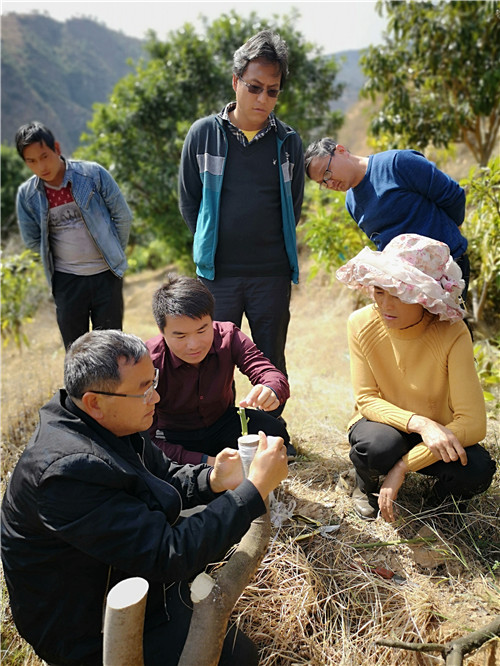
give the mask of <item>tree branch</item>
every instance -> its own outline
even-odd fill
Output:
[[[478,648],[486,642],[493,638],[500,636],[500,615],[489,624],[482,628],[452,641],[446,645],[430,643],[408,643],[397,640],[393,641],[382,639],[376,641],[377,645],[420,652],[440,652],[445,659],[446,666],[462,666],[464,656]]]
[[[203,600],[195,604],[189,631],[178,666],[216,666],[219,660],[230,615],[237,600],[257,569],[267,549],[270,536],[270,525],[269,504],[266,500],[267,511],[265,515],[254,521],[227,563],[214,574],[215,584],[211,593]]]

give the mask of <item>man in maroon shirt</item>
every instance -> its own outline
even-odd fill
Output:
[[[261,430],[270,435],[283,437],[289,456],[296,454],[283,421],[267,413],[284,404],[290,395],[288,382],[284,374],[275,367],[243,332],[231,322],[213,322],[214,299],[209,290],[198,279],[170,274],[166,281],[153,295],[153,314],[161,333],[146,342],[153,363],[159,372],[158,392],[160,396],[150,433],[154,443],[172,459],[181,463],[213,463],[214,456],[225,447],[237,448],[237,439],[241,432],[241,424],[235,402],[233,383],[235,366],[248,377],[253,387],[239,406],[254,408],[246,410],[249,433],[256,433]]]

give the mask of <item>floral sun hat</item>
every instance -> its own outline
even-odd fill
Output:
[[[336,272],[337,279],[351,288],[360,290],[372,296],[374,286],[379,287],[406,303],[417,303],[443,320],[454,322],[464,318],[465,312],[461,305],[461,294],[465,285],[460,268],[450,255],[449,247],[442,242],[416,234],[404,234],[393,238],[381,252],[374,251],[366,247]]]

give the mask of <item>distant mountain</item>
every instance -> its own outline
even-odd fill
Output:
[[[332,109],[345,112],[351,107],[359,101],[359,93],[366,79],[359,64],[359,59],[362,52],[358,50],[347,50],[333,54],[340,65],[340,70],[338,76],[338,83],[345,83],[344,91],[342,95],[339,99],[332,103]]]
[[[78,145],[80,138],[93,114],[92,107],[95,102],[106,102],[116,83],[132,70],[127,60],[136,61],[145,54],[142,41],[112,30],[90,18],[74,18],[62,23],[40,13],[23,14],[12,13],[2,16],[1,61],[1,141],[13,145],[15,133],[21,124],[34,120],[40,120],[52,130],[60,143],[64,154],[71,155]],[[351,50],[333,54],[341,65],[338,79],[346,83],[343,95],[331,107],[345,112],[355,103],[364,80],[358,63],[360,52]]]
[[[20,14],[13,13],[2,16],[1,61],[1,140],[13,146],[15,132],[21,124],[38,119],[51,129],[60,143],[64,154],[70,155],[78,145],[80,136],[92,116],[92,105],[96,102],[105,102],[117,81],[132,70],[126,60],[131,59],[135,62],[144,54],[142,41],[109,29],[94,20],[85,18],[75,18],[62,23],[42,14]]]

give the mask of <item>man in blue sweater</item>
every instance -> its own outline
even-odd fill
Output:
[[[181,214],[194,235],[193,255],[198,275],[215,297],[216,305],[214,317],[217,321],[230,321],[240,328],[243,314],[247,317],[254,343],[277,368],[286,375],[285,346],[290,314],[291,280],[298,282],[298,264],[295,229],[301,213],[304,179],[302,142],[297,133],[274,116],[273,111],[288,73],[288,56],[286,44],[279,36],[269,31],[262,31],[248,41],[234,53],[232,85],[237,100],[230,103],[218,114],[197,120],[188,131],[182,152],[179,177],[179,197]]]
[[[469,276],[469,261],[466,253],[467,241],[459,229],[465,216],[465,192],[456,182],[418,152],[413,150],[390,150],[364,157],[351,154],[343,145],[337,144],[328,136],[309,145],[305,157],[306,174],[322,188],[346,192],[346,208],[358,225],[380,251],[395,237],[401,234],[415,233],[447,243],[453,257],[462,270],[465,287],[462,297],[465,301]]]

